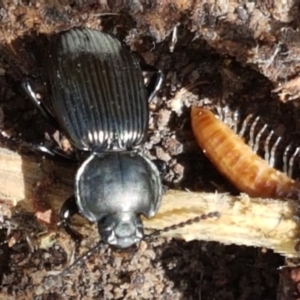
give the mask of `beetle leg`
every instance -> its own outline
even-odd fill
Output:
[[[39,110],[43,116],[53,127],[58,129],[60,127],[59,126],[56,120],[42,102],[39,100],[38,95],[33,89],[31,85],[29,80],[26,80],[22,82],[22,87],[30,99]],[[64,159],[72,160],[75,161],[74,157],[69,155],[66,155],[64,152],[57,149],[52,145],[47,145],[46,143],[43,143],[39,144],[32,144],[33,148],[53,157],[58,156]]]
[[[149,72],[154,73],[151,77],[149,82],[146,87],[149,97],[148,100],[150,103],[154,98],[161,87],[163,82],[164,76],[162,71],[152,66],[147,64],[144,62],[142,62],[141,65],[142,70],[146,72]]]
[[[60,128],[59,127],[56,120],[49,111],[40,100],[38,97],[38,94],[35,92],[34,91],[31,85],[29,80],[27,79],[22,82],[22,87],[30,99],[39,110],[43,116],[53,127],[58,128]]]
[[[157,71],[154,81],[155,79],[154,87],[151,93],[149,89],[148,90],[149,96],[148,101],[151,102],[154,98],[161,87],[163,82],[164,76],[161,70],[157,70]],[[150,82],[150,86],[149,84],[148,88],[152,88]]]
[[[65,153],[65,152],[59,149],[58,149],[53,145],[47,145],[46,143],[43,143],[39,144],[32,144],[32,146],[34,149],[39,151],[43,153],[52,157],[58,157],[63,159],[64,160],[72,161],[77,162],[78,160],[75,155],[69,155]]]
[[[61,224],[64,228],[66,232],[70,235],[73,240],[78,243],[82,240],[82,235],[78,232],[70,227],[70,226],[69,222],[71,217],[75,214],[79,214],[79,212],[74,195],[73,195],[67,199],[62,206],[60,212],[60,216]]]
[[[166,173],[167,166],[165,161],[158,159],[152,160],[153,164],[154,163],[160,174],[160,176],[164,176]]]

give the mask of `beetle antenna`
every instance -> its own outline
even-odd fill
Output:
[[[94,253],[100,249],[104,244],[104,242],[103,241],[99,241],[97,244],[87,251],[73,262],[72,264],[63,270],[60,274],[51,276],[47,278],[44,284],[45,289],[47,290],[51,288],[58,280],[62,278],[68,274],[76,267],[85,261]]]
[[[145,237],[146,240],[152,239],[154,237],[161,235],[161,233],[170,231],[175,230],[178,228],[182,228],[186,226],[194,224],[210,218],[220,218],[221,214],[219,212],[215,211],[216,212],[212,212],[205,214],[203,214],[194,218],[190,219],[186,221],[182,222],[166,227],[162,229],[156,230],[150,234]]]

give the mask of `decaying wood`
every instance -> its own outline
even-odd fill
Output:
[[[215,241],[227,244],[232,244],[261,247],[272,249],[276,252],[288,256],[296,256],[295,247],[299,234],[299,226],[293,218],[294,217],[296,204],[291,201],[268,200],[258,198],[253,200],[246,195],[238,197],[222,194],[194,193],[175,191],[171,191],[164,196],[162,208],[158,214],[154,219],[145,222],[145,226],[155,228],[163,228],[171,225],[175,223],[184,221],[202,214],[214,211],[219,211],[222,217],[218,220],[212,219],[181,228],[167,233],[168,236],[182,238],[187,241],[196,239],[210,241]]]
[[[216,210],[222,215],[218,220],[214,218],[163,233],[163,235],[188,241],[196,239],[210,241],[216,241],[221,243],[263,247],[271,249],[288,257],[296,256],[295,247],[297,243],[300,229],[296,219],[297,203],[292,201],[284,201],[265,199],[252,199],[245,195],[237,197],[226,194],[195,193],[186,191],[179,191],[171,190],[164,195],[161,207],[156,217],[150,220],[144,220],[145,227],[151,229],[161,229]],[[48,160],[40,161],[36,160],[30,156],[21,156],[14,152],[1,148],[0,157],[0,195],[4,203],[20,207],[37,215],[41,212],[50,210],[56,215],[62,203],[72,192],[72,179],[76,168],[72,166],[57,164]]]

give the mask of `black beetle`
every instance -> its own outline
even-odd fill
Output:
[[[159,172],[155,165],[138,150],[145,139],[148,125],[148,99],[140,64],[136,56],[116,38],[108,34],[93,29],[73,29],[59,35],[50,45],[43,63],[43,73],[51,94],[51,105],[44,106],[33,91],[29,82],[24,82],[23,86],[30,97],[48,119],[57,124],[76,149],[89,152],[89,156],[82,164],[77,172],[75,182],[75,196],[70,197],[63,205],[60,215],[66,230],[74,237],[78,239],[78,234],[68,224],[71,216],[78,212],[92,222],[98,222],[99,232],[104,242],[122,248],[128,247],[142,239],[143,235],[143,227],[141,219],[141,214],[151,219],[156,213],[160,206],[162,194],[162,186]],[[162,81],[159,77],[155,92]]]

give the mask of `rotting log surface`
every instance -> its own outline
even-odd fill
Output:
[[[218,219],[213,218],[162,233],[166,236],[183,239],[187,241],[194,240],[215,241],[225,244],[233,244],[268,248],[288,257],[296,256],[295,246],[298,241],[299,231],[299,224],[295,221],[297,205],[294,201],[286,201],[267,199],[252,199],[245,195],[235,197],[228,194],[198,193],[170,190],[163,197],[161,208],[156,216],[151,220],[144,219],[145,227],[151,229],[162,229],[210,212],[218,211],[222,216]],[[56,214],[64,200],[72,193],[72,180],[75,169],[45,160],[41,163],[28,156],[22,156],[2,148],[0,154],[0,197],[7,202],[12,201],[12,206],[16,205],[35,213],[51,209]],[[40,199],[37,190],[42,189],[46,199]]]

